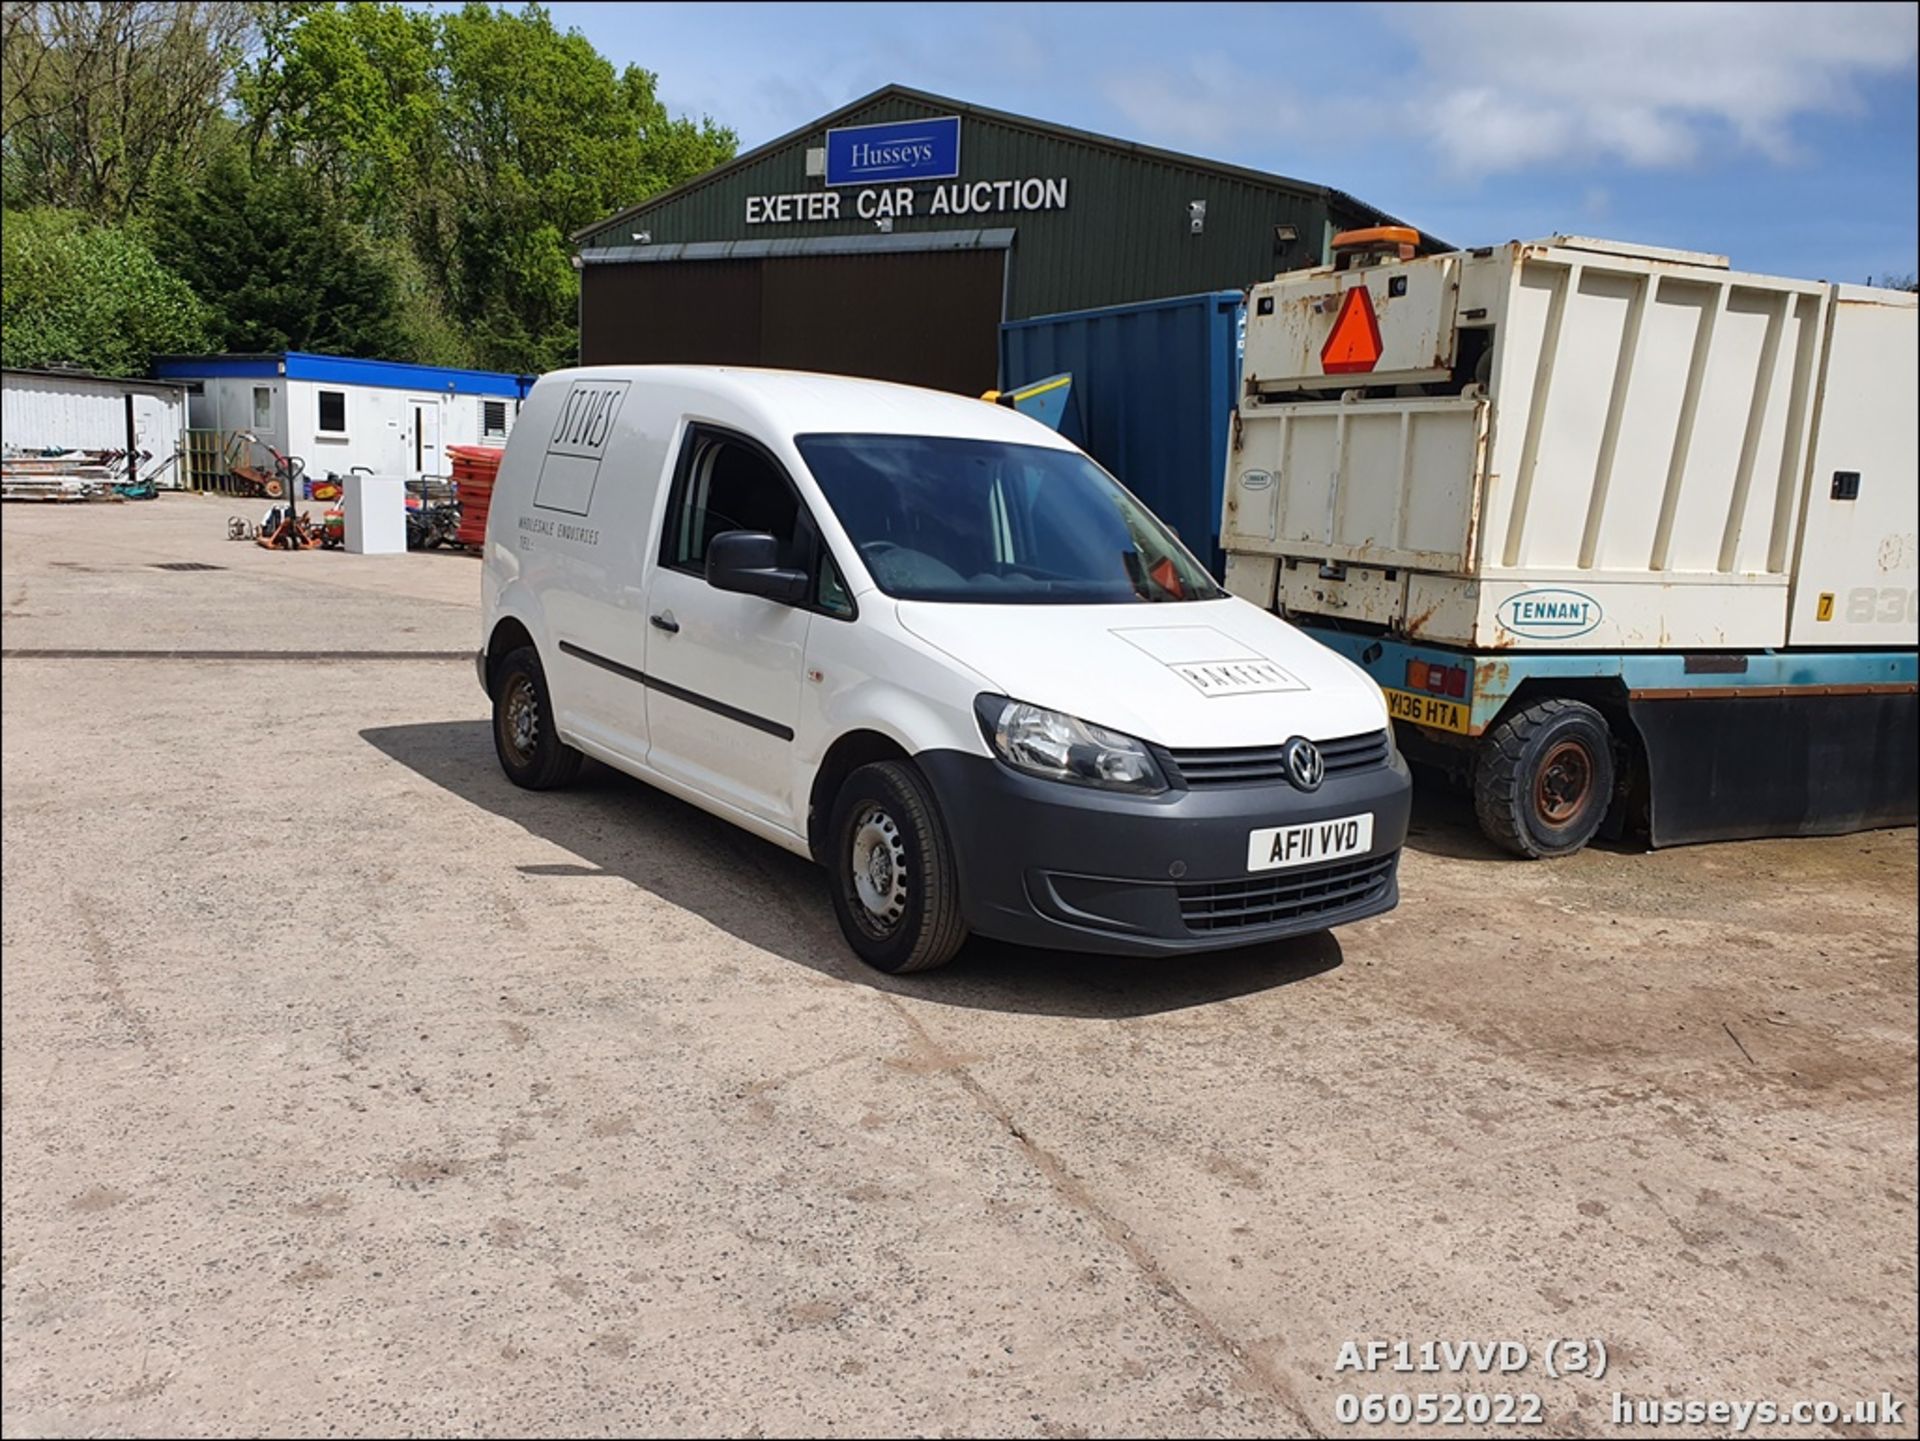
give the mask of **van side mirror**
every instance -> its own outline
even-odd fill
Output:
[[[717,590],[754,595],[781,603],[798,604],[806,599],[811,582],[807,572],[778,567],[778,543],[770,533],[729,530],[713,537],[707,548],[705,575],[708,584]]]

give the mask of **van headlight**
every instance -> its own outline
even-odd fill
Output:
[[[1083,721],[1072,716],[1000,696],[982,695],[976,700],[976,712],[988,743],[1001,760],[1019,771],[1054,780],[1137,794],[1158,794],[1169,787],[1153,755],[1142,741]]]

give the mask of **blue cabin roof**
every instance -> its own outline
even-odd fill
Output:
[[[357,386],[524,399],[536,376],[288,351],[277,353],[192,356],[172,355],[156,357],[151,368],[157,378],[169,380],[199,380],[233,378],[288,378]]]

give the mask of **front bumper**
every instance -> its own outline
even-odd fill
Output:
[[[1393,752],[1384,764],[1329,780],[1311,794],[1282,783],[1175,790],[1153,797],[1131,796],[1026,776],[991,758],[942,749],[915,757],[935,792],[955,852],[963,913],[973,931],[1001,940],[1060,949],[1139,955],[1215,950],[1312,932],[1388,911],[1398,902],[1397,861],[1407,831],[1411,785],[1405,763]],[[1374,816],[1371,850],[1324,865],[1248,873],[1246,860],[1250,830],[1346,817],[1369,812]]]

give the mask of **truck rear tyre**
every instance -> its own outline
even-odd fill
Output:
[[[553,724],[553,707],[538,654],[532,646],[520,646],[503,658],[494,672],[492,689],[494,741],[499,762],[510,781],[526,789],[545,790],[564,787],[578,775],[584,756],[561,740]]]
[[[898,974],[932,969],[950,961],[967,938],[952,850],[930,792],[918,770],[908,761],[884,761],[861,766],[841,786],[832,810],[826,852],[834,908],[845,938],[864,962],[884,972]]]
[[[1474,770],[1475,807],[1481,830],[1491,841],[1514,854],[1529,858],[1549,858],[1571,854],[1584,847],[1597,831],[1608,810],[1614,787],[1613,741],[1604,717],[1590,705],[1566,699],[1547,699],[1505,717],[1482,740]]]

